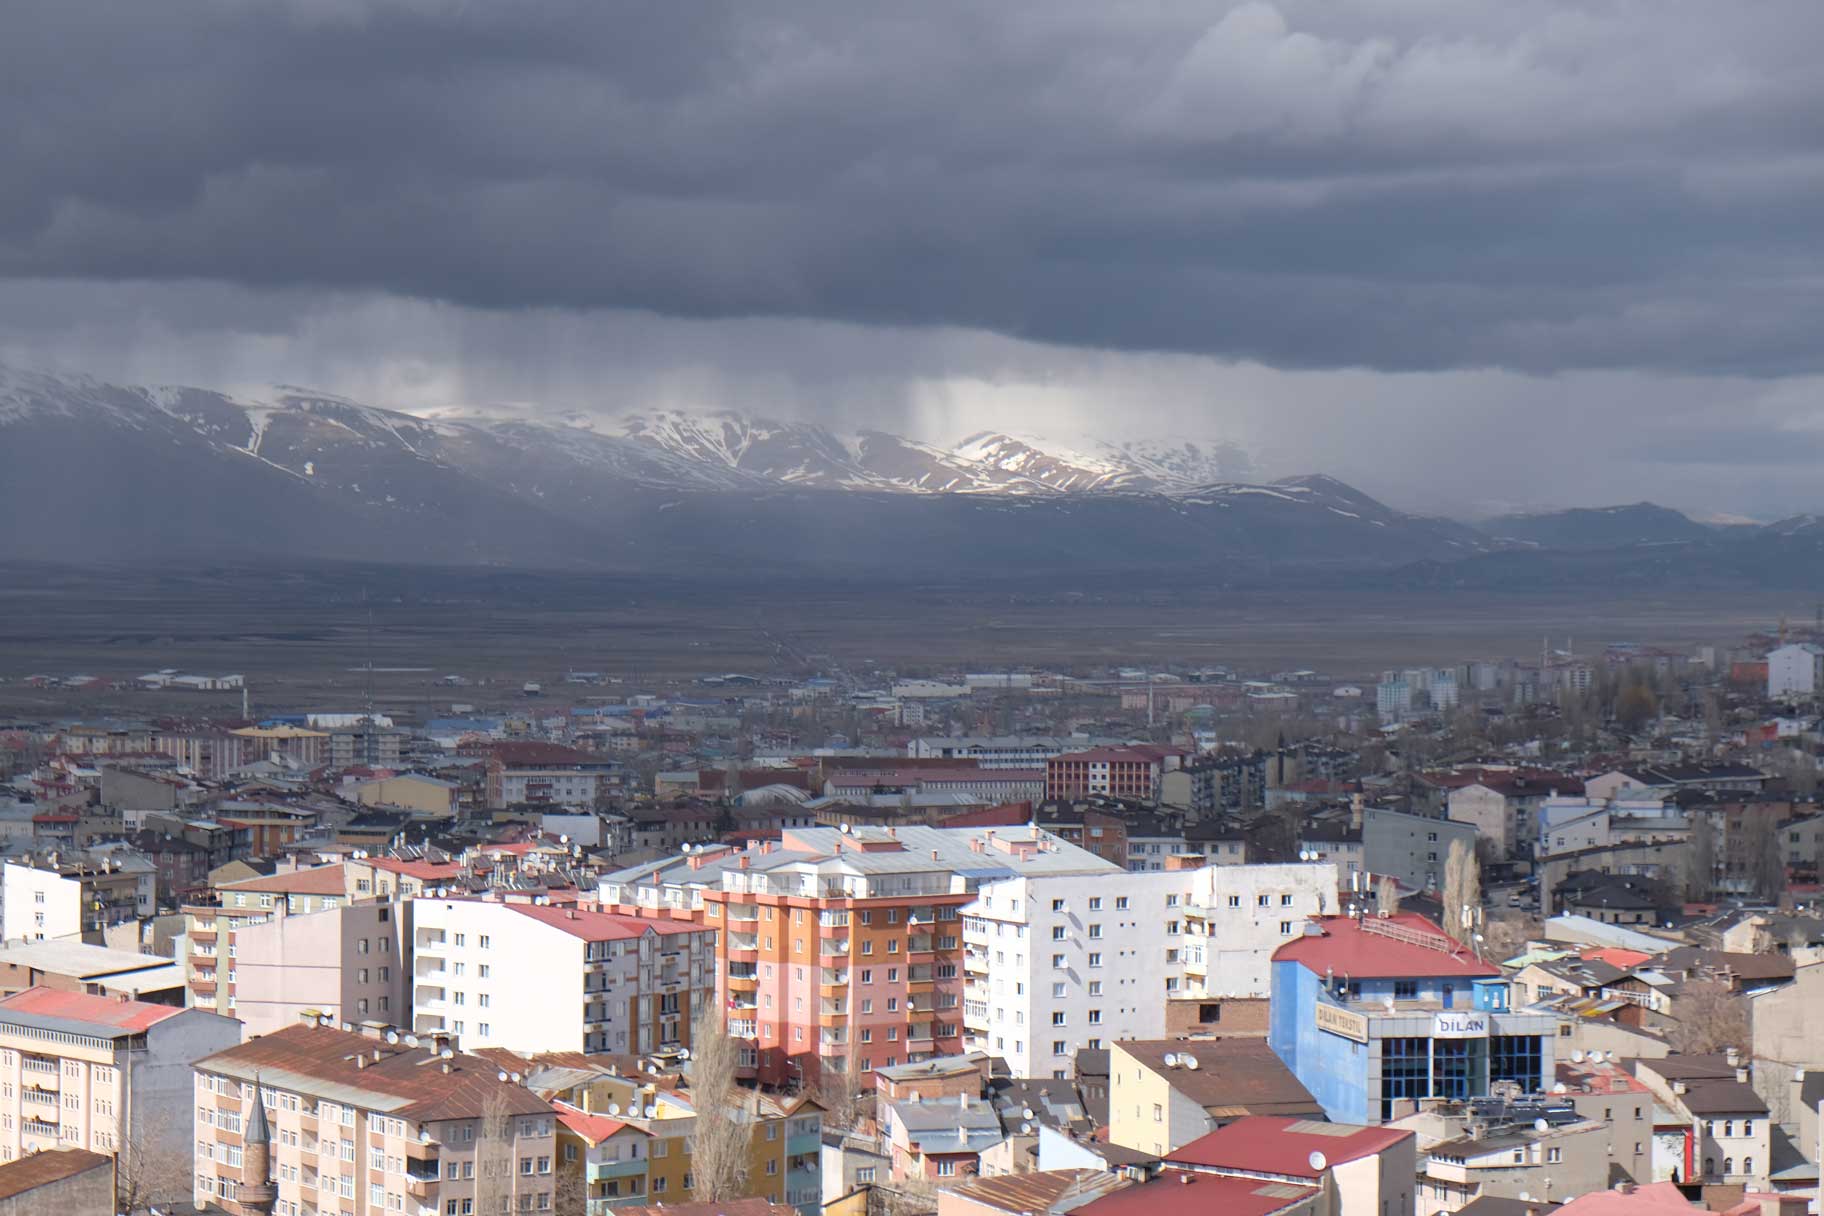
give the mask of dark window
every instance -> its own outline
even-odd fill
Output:
[[[1221,1021],[1221,1008],[1219,1004],[1204,1003],[1199,1005],[1199,1020],[1201,1024],[1214,1024]]]
[[[1429,1091],[1430,1049],[1431,1039],[1424,1037],[1385,1038],[1382,1042],[1382,1084],[1381,1117],[1384,1121],[1393,1118],[1393,1102],[1404,1098],[1416,1099],[1426,1096]]]
[[[1464,1099],[1481,1088],[1476,1083],[1479,1071],[1477,1058],[1482,1041],[1473,1039],[1438,1039],[1433,1044],[1433,1094],[1452,1099]]]
[[[1542,1039],[1538,1036],[1508,1036],[1496,1035],[1489,1039],[1490,1061],[1489,1082],[1512,1081],[1518,1083],[1526,1093],[1536,1090],[1541,1083],[1542,1053]]]
[[[1394,999],[1399,1000],[1416,1000],[1418,995],[1418,984],[1416,980],[1394,980]]]

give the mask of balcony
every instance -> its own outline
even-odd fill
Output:
[[[964,957],[964,968],[966,972],[986,975],[989,970],[989,957],[987,951],[966,950]]]
[[[55,1080],[59,1075],[59,1063],[54,1060],[29,1055],[21,1057],[21,1070],[27,1077],[43,1077]]]
[[[846,1046],[848,1041],[845,1028],[826,1028],[821,1031],[819,1038],[819,1046],[827,1048]]]
[[[822,1140],[820,1131],[807,1131],[789,1135],[786,1144],[786,1152],[789,1157],[812,1156],[821,1158]]]
[[[33,1116],[23,1116],[20,1122],[21,1133],[55,1139],[59,1136],[60,1128],[57,1122],[44,1120]]]
[[[848,987],[850,980],[848,971],[829,968],[823,968],[820,980],[820,988],[823,995],[834,995]]]
[[[908,939],[907,947],[908,955],[912,957],[935,954],[936,949],[936,943],[934,938],[928,935],[918,935]]]
[[[25,1086],[20,1091],[22,1100],[29,1105],[47,1106],[54,1111],[58,1106],[61,1097],[57,1091]]]
[[[732,995],[751,994],[757,992],[758,976],[736,976],[730,975],[726,980],[727,991]]]
[[[834,957],[847,958],[849,954],[851,943],[849,938],[819,938],[819,955],[825,957]]]
[[[441,1004],[446,998],[446,991],[442,986],[427,984],[418,984],[414,992],[414,1004],[420,1007],[431,1004]]]
[[[587,1166],[587,1178],[590,1183],[616,1179],[646,1176],[648,1163],[644,1157],[630,1160],[606,1162],[590,1162]]]
[[[757,962],[758,937],[752,933],[730,932],[726,935],[726,954],[729,962]]]
[[[432,956],[420,955],[415,962],[415,975],[420,978],[432,977],[440,980],[446,973],[446,967],[443,959]]]
[[[759,908],[753,905],[732,904],[727,906],[725,915],[728,923],[732,924],[756,924],[759,919]]]

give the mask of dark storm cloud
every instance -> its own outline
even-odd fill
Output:
[[[1819,367],[1814,320],[1824,302],[1824,75],[1814,68],[1824,9],[1810,0],[1720,6],[1708,0],[1298,0],[1210,3],[1007,0],[989,4],[449,2],[167,0],[30,6],[0,40],[1,274],[41,279],[214,280],[260,288],[377,292],[489,309],[640,309],[682,317],[804,317],[873,325],[973,327],[1065,345],[1206,353],[1292,367],[1576,369],[1617,367],[1769,375]]]

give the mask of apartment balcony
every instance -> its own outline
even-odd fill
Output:
[[[754,933],[728,932],[726,936],[726,956],[730,963],[744,962],[751,963],[757,962],[758,940]]]
[[[833,957],[848,958],[851,946],[850,938],[819,938],[819,955],[825,957]]]
[[[439,985],[427,984],[420,984],[415,987],[414,994],[414,1004],[420,1007],[431,1004],[441,1004],[446,998],[446,989]]]
[[[23,1134],[44,1137],[56,1140],[60,1134],[60,1125],[54,1121],[49,1121],[33,1116],[28,1115],[22,1117],[20,1121],[20,1129]]]
[[[756,905],[746,904],[726,904],[725,918],[729,924],[756,924],[759,919],[759,910]]]
[[[908,956],[915,959],[924,956],[933,956],[936,951],[936,941],[933,937],[926,935],[909,937],[907,945]]]
[[[907,1026],[907,1049],[913,1052],[930,1052],[935,1050],[935,1037],[932,1023],[921,1023]]]
[[[986,975],[989,970],[989,954],[985,951],[965,950],[963,963],[965,972]]]
[[[934,999],[930,993],[908,997],[905,1007],[908,1013],[929,1015],[937,1010]]]
[[[34,1107],[46,1108],[53,1112],[59,1107],[60,1095],[58,1091],[25,1086],[19,1091],[22,1101],[28,1109]]]
[[[55,1082],[61,1073],[58,1061],[36,1056],[26,1055],[21,1057],[21,1071],[28,1078],[43,1077]]]
[[[433,949],[443,946],[446,942],[446,933],[440,929],[420,927],[415,934],[415,945],[417,950]]]
[[[820,1046],[826,1048],[843,1047],[847,1045],[848,1041],[846,1030],[839,1028],[826,1028],[821,1031],[818,1042]]]
[[[825,998],[820,1001],[820,1014],[829,1015],[846,1016],[849,1012],[848,1002],[843,999],[837,999]]]
[[[808,1131],[788,1135],[786,1143],[786,1153],[789,1158],[809,1157],[813,1165],[819,1162],[822,1149],[822,1139],[820,1131]]]
[[[432,977],[440,979],[446,975],[446,964],[442,958],[420,954],[415,961],[414,973],[418,978]]]
[[[758,1007],[757,999],[753,993],[731,993],[726,1007],[733,1012],[739,1014],[743,1013],[752,1014],[756,1012]]]
[[[609,1162],[591,1162],[587,1164],[586,1173],[589,1183],[634,1177],[645,1178],[649,1161],[643,1158]]]
[[[727,989],[730,994],[751,994],[757,991],[758,977],[754,975],[744,976],[735,976],[731,975],[725,980]]]
[[[820,980],[820,990],[822,994],[827,996],[834,995],[847,990],[850,980],[848,971],[828,968],[823,968]]]

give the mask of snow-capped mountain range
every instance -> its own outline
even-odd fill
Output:
[[[1824,529],[1805,516],[1768,528],[1711,529],[1652,504],[1501,519],[1481,528],[1395,510],[1326,475],[1251,481],[1246,453],[1221,441],[1066,443],[985,430],[954,444],[933,444],[878,430],[843,435],[816,424],[716,412],[649,411],[601,421],[448,411],[425,417],[286,386],[250,399],[202,388],[137,386],[0,368],[0,518],[0,559],[131,562],[205,558],[315,559],[662,572],[738,572],[945,579],[1048,573],[1095,578],[1142,570],[1246,582],[1311,568],[1365,572],[1428,563],[1422,579],[1518,578],[1515,554],[1646,547],[1661,562],[1669,545],[1784,544],[1779,569],[1796,568],[1789,551],[1824,552]]]

